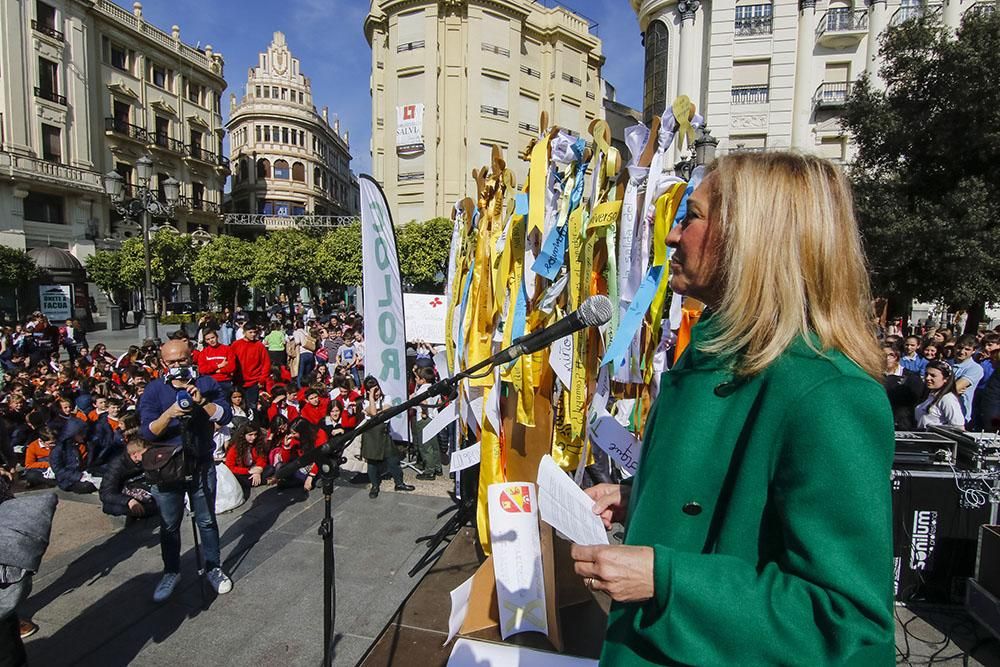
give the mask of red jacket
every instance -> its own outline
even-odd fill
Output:
[[[267,466],[267,460],[258,452],[256,448],[251,447],[250,454],[252,458],[251,465],[247,465],[248,461],[237,461],[237,448],[232,445],[226,450],[225,464],[234,474],[241,475],[248,475],[251,467],[258,467],[262,469]]]
[[[265,346],[259,341],[250,342],[244,338],[234,342],[230,347],[236,358],[239,376],[243,387],[248,387],[265,383],[269,377],[271,362]]]
[[[281,404],[273,403],[269,406],[267,413],[269,422],[273,421],[279,414],[286,418],[288,422],[293,422],[299,415],[298,410],[293,406],[288,406],[287,401]],[[281,409],[279,410],[279,405]]]
[[[236,368],[236,357],[230,346],[219,344],[214,347],[206,346],[200,351],[197,360],[198,371],[200,375],[209,375],[218,382],[232,382]]]
[[[330,412],[330,406],[331,402],[329,398],[321,397],[318,405],[314,407],[307,401],[300,404],[300,415],[305,419],[313,424],[318,426]]]

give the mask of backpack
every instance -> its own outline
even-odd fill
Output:
[[[148,483],[156,485],[166,485],[184,482],[189,476],[187,459],[183,446],[161,445],[151,447],[143,453],[141,465],[145,473]]]

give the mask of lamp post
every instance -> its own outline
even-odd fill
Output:
[[[719,140],[713,136],[707,126],[699,130],[689,157],[675,165],[675,171],[685,180],[690,180],[692,173],[697,166],[707,165],[714,160]]]
[[[135,166],[137,182],[133,192],[126,194],[124,178],[115,171],[108,172],[104,177],[104,188],[117,212],[128,220],[133,221],[141,216],[141,221],[145,268],[144,303],[144,325],[146,338],[157,340],[158,334],[155,299],[153,295],[150,246],[150,214],[171,218],[179,197],[179,182],[170,177],[162,183],[166,202],[158,201],[156,192],[150,188],[153,166],[153,160],[148,156],[144,156],[137,161]]]

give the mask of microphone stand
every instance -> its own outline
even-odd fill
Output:
[[[190,482],[198,484],[199,466],[191,440],[190,423],[192,418],[190,414],[186,414],[179,417],[182,436],[182,445],[185,457],[188,462],[185,477],[190,479],[185,479],[185,487],[189,487]],[[197,567],[197,573],[203,609],[206,605],[205,574],[206,570],[200,549],[199,534],[193,502],[191,508],[191,518]],[[184,496],[189,496],[189,488],[185,488]]]

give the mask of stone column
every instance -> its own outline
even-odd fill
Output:
[[[816,0],[799,0],[799,6],[792,122],[791,147],[810,151],[814,148],[810,130],[810,119],[812,111],[813,97],[817,84],[814,79],[812,55],[815,43],[816,16],[815,10]]]
[[[870,0],[868,11],[868,29],[866,63],[866,71],[873,86],[877,89],[885,88],[878,72],[881,62],[878,55],[879,45],[879,39],[886,29],[889,19],[886,0]]]
[[[696,20],[696,14],[701,5],[700,0],[680,0],[677,5],[677,11],[680,17],[679,51],[677,95],[687,95],[700,109],[700,85],[701,63],[700,42]],[[668,107],[673,100],[667,99]]]
[[[960,25],[962,16],[962,0],[944,0],[942,10],[942,21],[944,25],[951,29],[952,32],[957,31]]]

